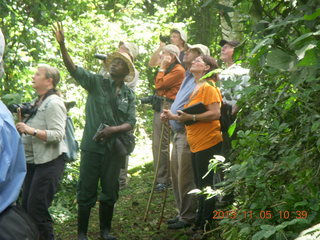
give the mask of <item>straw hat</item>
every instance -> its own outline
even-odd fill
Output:
[[[196,44],[192,45],[188,44],[188,48],[191,49],[198,49],[203,55],[207,55],[210,56],[210,51],[207,46],[206,46],[202,44]]]
[[[124,78],[124,81],[129,82],[133,80],[135,76],[135,72],[133,63],[132,62],[129,54],[121,52],[115,52],[111,54],[104,60],[104,63],[105,67],[108,71],[112,62],[115,58],[119,58],[125,61],[128,67],[129,71],[128,75]]]
[[[170,44],[166,45],[162,50],[162,51],[166,51],[174,55],[175,55],[176,58],[179,63],[181,63],[180,59],[179,58],[180,52],[179,48],[176,45]]]

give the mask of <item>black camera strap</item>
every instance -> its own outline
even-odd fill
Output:
[[[54,94],[58,95],[57,90],[55,89],[51,89],[49,90],[48,90],[46,94],[44,96],[41,103],[40,104],[40,105],[38,105],[39,99],[40,101],[40,95],[38,98],[35,102],[33,108],[32,112],[31,113],[24,121],[24,123],[26,123],[32,118],[36,115],[38,109],[42,103],[43,103],[46,98]]]

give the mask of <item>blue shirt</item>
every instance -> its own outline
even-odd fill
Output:
[[[17,200],[26,172],[26,164],[23,147],[20,136],[15,127],[11,114],[4,104],[0,100],[0,213],[4,210],[10,205]]]
[[[196,85],[193,74],[189,71],[186,71],[186,75],[184,81],[183,81],[174,101],[170,109],[173,114],[177,114],[177,110],[179,110],[183,109],[185,104],[189,101],[189,98],[194,89]],[[180,131],[184,129],[184,124],[174,120],[170,120],[170,124],[174,132]]]

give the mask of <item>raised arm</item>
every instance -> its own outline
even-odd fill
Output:
[[[160,53],[165,45],[165,43],[161,42],[160,43],[159,48],[153,53],[149,61],[149,66],[151,67],[155,67],[159,66],[161,61],[160,58]]]
[[[60,46],[60,48],[63,60],[65,65],[67,69],[70,73],[74,72],[76,69],[76,67],[68,53],[67,49],[65,45],[65,40],[63,27],[62,23],[57,22],[56,25],[53,25],[53,31],[56,39]]]

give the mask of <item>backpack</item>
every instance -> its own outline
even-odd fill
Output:
[[[74,133],[74,125],[71,117],[67,115],[66,126],[65,138],[64,140],[67,147],[66,160],[68,162],[72,162],[76,160],[78,155],[79,147],[78,143],[75,138]]]
[[[39,240],[39,234],[37,226],[21,206],[10,206],[4,210],[0,215],[0,239],[7,240],[16,240],[20,239],[27,240]]]
[[[74,131],[74,125],[71,117],[67,115],[65,131],[65,134],[64,141],[67,147],[67,150],[65,160],[68,162],[72,162],[76,160],[77,160],[78,150],[79,152],[79,147],[78,143],[75,138]],[[75,102],[65,102],[65,104],[67,111],[75,105]],[[47,107],[50,101],[48,101],[45,106],[46,107]]]

